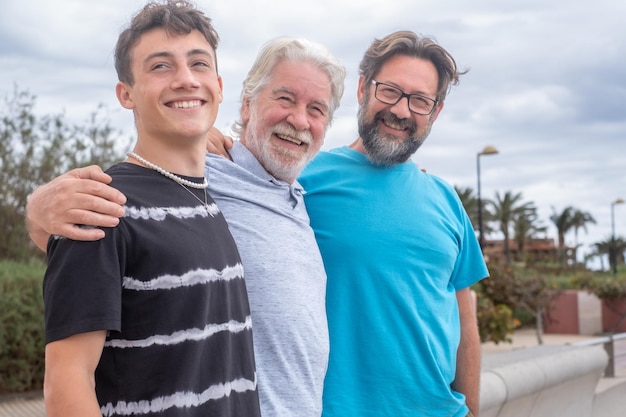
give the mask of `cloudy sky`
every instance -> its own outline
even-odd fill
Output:
[[[481,196],[488,198],[511,191],[536,204],[550,238],[557,233],[549,218],[554,209],[559,213],[568,205],[590,213],[598,222],[579,234],[579,242],[585,245],[611,237],[611,202],[626,197],[626,30],[624,26],[625,0],[509,0],[438,0],[320,0],[302,3],[285,0],[196,0],[196,4],[213,19],[222,41],[218,49],[219,68],[225,84],[225,97],[216,126],[227,129],[238,115],[240,84],[261,44],[279,35],[302,36],[326,45],[348,69],[346,92],[323,148],[350,144],[356,137],[356,100],[357,68],[361,55],[373,39],[405,28],[434,38],[454,55],[460,67],[470,70],[452,90],[428,140],[413,158],[420,166],[458,186],[476,188],[476,155],[487,145],[495,146],[500,154],[481,158]],[[37,97],[36,113],[47,114],[64,113],[69,120],[81,123],[102,103],[109,109],[111,120],[129,135],[133,132],[131,115],[120,108],[114,96],[115,74],[111,55],[118,33],[145,1],[141,0],[56,0],[10,0],[0,2],[0,96],[12,93],[14,84]],[[626,237],[626,204],[615,206],[616,235]],[[574,244],[573,233],[566,242]]]

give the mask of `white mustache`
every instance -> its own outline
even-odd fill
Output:
[[[307,145],[311,144],[313,140],[311,132],[309,130],[303,131],[298,131],[294,129],[286,123],[282,123],[279,125],[275,126],[272,133],[278,136],[282,139],[287,140],[294,143]]]

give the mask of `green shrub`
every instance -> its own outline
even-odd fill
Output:
[[[586,274],[577,277],[573,282],[581,288],[597,296],[598,298],[606,300],[617,300],[626,298],[626,277],[622,276],[615,277],[611,276],[595,274]]]
[[[43,303],[41,285],[45,266],[41,263],[22,264],[13,262],[0,261],[0,394],[24,392],[41,389],[43,384],[45,339],[44,334]]]
[[[490,277],[479,282],[475,287],[477,294],[486,300],[479,300],[478,309],[479,330],[481,335],[481,341],[493,341],[497,343],[501,341],[510,341],[508,334],[513,333],[514,329],[522,325],[527,325],[534,322],[539,334],[543,332],[541,319],[543,315],[548,309],[553,299],[558,296],[567,281],[565,277],[548,276],[543,271],[533,267],[515,267],[511,265],[493,264],[489,264]]]
[[[506,304],[494,304],[491,299],[482,294],[478,294],[477,305],[478,303],[477,316],[481,343],[491,341],[497,344],[504,342],[512,343],[512,340],[509,335],[513,333],[518,323],[513,317],[512,311]]]

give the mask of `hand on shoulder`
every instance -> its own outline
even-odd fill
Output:
[[[111,177],[102,171],[100,167],[93,165],[88,167],[78,168],[70,171],[37,188],[29,195],[26,210],[26,221],[30,237],[40,249],[45,250],[48,238],[51,234],[64,236],[76,240],[97,240],[104,237],[104,232],[100,229],[85,229],[77,225],[86,225],[100,227],[114,227],[119,223],[119,219],[124,213],[123,205],[126,200],[125,196],[117,190],[107,185],[111,181]]]

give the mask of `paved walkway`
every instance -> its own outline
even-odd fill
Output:
[[[515,331],[513,335],[511,335],[512,343],[507,343],[505,342],[497,344],[490,342],[482,344],[482,348],[481,350],[483,354],[488,354],[508,351],[517,349],[533,347],[539,345],[535,330],[532,328],[523,328]],[[543,344],[550,345],[555,344],[560,345],[586,341],[594,338],[597,336],[575,335],[551,334],[543,334]]]
[[[512,343],[503,343],[495,344],[490,342],[482,344],[481,349],[483,355],[491,354],[513,350],[539,346],[535,330],[530,328],[517,329],[512,336]],[[572,335],[561,334],[543,334],[543,345],[552,345],[575,344],[599,338],[601,336]],[[615,376],[626,377],[626,340],[616,341],[614,346],[615,364]]]
[[[45,409],[42,395],[26,395],[24,396],[19,396],[0,398],[0,417],[46,417]]]
[[[0,417],[46,417],[42,395],[30,394],[32,395],[0,398]],[[511,337],[513,343],[502,343],[498,344],[490,343],[484,343],[481,350],[483,355],[486,355],[518,349],[522,349],[539,345],[537,339],[534,329],[518,329]],[[560,345],[586,341],[595,338],[591,336],[550,334],[543,335],[543,343],[547,345],[552,344]],[[620,348],[621,355],[616,367],[618,374],[626,376],[626,342],[619,344],[624,347]]]

